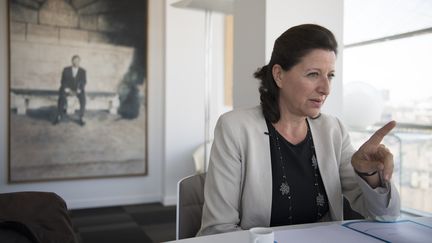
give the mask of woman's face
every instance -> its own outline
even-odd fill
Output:
[[[334,76],[334,69],[336,58],[335,52],[321,49],[314,49],[302,58],[300,62],[294,66],[288,71],[284,71],[280,65],[274,65],[272,69],[272,73],[276,83],[280,89],[279,105],[282,113],[287,110],[292,115],[304,117],[304,116],[315,117],[319,115],[322,106],[330,92],[331,81]]]

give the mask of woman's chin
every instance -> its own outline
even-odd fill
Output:
[[[321,113],[321,109],[314,109],[312,110],[308,112],[307,111],[307,116],[311,118],[317,118]]]

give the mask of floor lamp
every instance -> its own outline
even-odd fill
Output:
[[[205,12],[205,72],[205,98],[204,102],[205,108],[205,129],[204,133],[205,137],[204,146],[204,171],[207,171],[209,156],[210,128],[211,100],[211,87],[212,65],[212,49],[213,45],[212,43],[213,39],[212,32],[213,34],[212,25],[212,12],[218,12],[226,14],[232,14],[233,10],[234,0],[182,0],[171,4],[171,6],[180,8],[200,10]]]

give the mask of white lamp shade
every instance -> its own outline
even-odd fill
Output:
[[[206,10],[210,11],[221,12],[227,14],[231,14],[233,13],[234,5],[234,0],[183,0],[170,4],[175,7],[182,8],[188,8],[202,10]]]
[[[363,129],[376,123],[380,121],[382,115],[384,103],[383,97],[381,92],[374,87],[366,83],[360,82],[349,82],[344,87],[344,101],[343,111],[344,121],[349,127],[359,129]]]

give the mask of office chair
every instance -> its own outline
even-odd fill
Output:
[[[204,173],[186,177],[178,182],[177,195],[177,207],[176,238],[177,240],[187,238],[195,237],[201,227],[202,209],[204,202],[204,185],[206,174]]]
[[[67,207],[65,202],[61,197],[54,193],[48,192],[17,192],[13,193],[6,193],[0,194],[0,242],[39,243],[75,243],[77,242],[71,221],[69,217]]]

